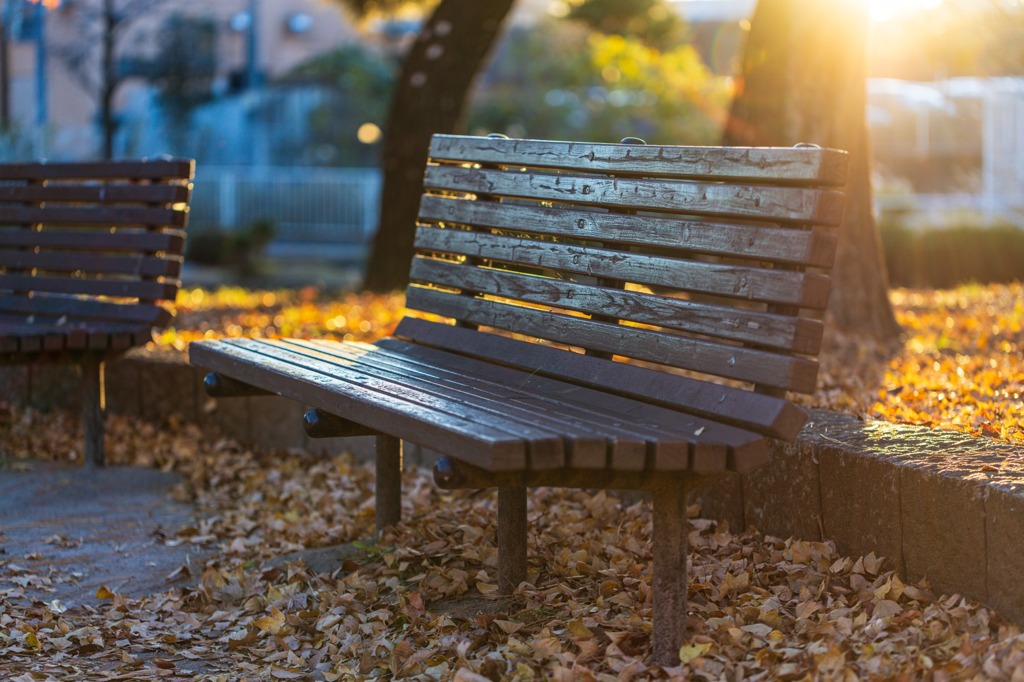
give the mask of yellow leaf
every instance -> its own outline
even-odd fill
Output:
[[[588,639],[594,637],[593,633],[583,622],[583,620],[578,618],[569,622],[568,627],[569,629],[577,639]]]
[[[105,586],[101,586],[96,593],[96,598],[101,599],[111,599],[115,597],[115,593]]]
[[[277,634],[285,624],[285,616],[279,609],[274,608],[271,614],[254,621],[254,625],[263,631],[272,634]]]
[[[35,649],[40,649],[41,646],[35,633],[33,632],[28,632],[24,635],[23,640],[24,644],[29,647]]]
[[[705,643],[695,643],[684,645],[680,648],[679,653],[680,662],[684,664],[688,664],[695,659],[704,655],[713,645],[709,642]]]

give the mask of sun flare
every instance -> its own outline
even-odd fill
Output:
[[[869,5],[872,18],[876,21],[884,21],[914,12],[935,9],[943,4],[943,0],[865,0]]]

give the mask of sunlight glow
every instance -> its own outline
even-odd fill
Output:
[[[876,21],[885,21],[914,12],[931,10],[939,7],[943,4],[943,0],[865,0],[870,6],[872,19]]]

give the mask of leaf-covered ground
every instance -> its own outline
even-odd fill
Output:
[[[263,560],[301,549],[366,539],[373,527],[373,471],[342,454],[325,460],[300,452],[255,453],[186,425],[155,425],[113,415],[107,429],[113,461],[176,470],[185,480],[177,494],[194,502],[203,520],[165,541],[205,543],[217,550],[207,566],[191,566],[195,587],[136,599],[102,593],[102,606],[68,608],[56,601],[26,599],[17,557],[0,553],[0,677],[13,680],[272,679],[638,680],[643,679],[991,679],[1024,680],[1024,634],[985,608],[956,596],[933,595],[926,584],[904,585],[880,557],[841,557],[832,545],[769,537],[697,518],[691,519],[691,635],[677,668],[661,669],[650,664],[650,513],[645,500],[554,489],[535,490],[530,503],[530,581],[509,600],[496,596],[495,502],[491,493],[439,491],[424,471],[406,472],[403,522],[375,545],[363,545],[332,574],[313,574],[300,565],[264,568]],[[837,337],[829,349],[846,357],[825,362],[820,405],[1021,441],[1021,286],[893,294],[908,337],[900,347],[881,349]],[[328,304],[312,292],[190,292],[183,297],[181,321],[195,324],[164,336],[163,344],[174,345],[210,333],[378,335],[401,315],[400,299],[353,296]],[[0,404],[0,450],[9,460],[59,458],[79,441],[78,423],[71,415],[45,421],[29,410]],[[256,300],[262,310],[243,313]]]

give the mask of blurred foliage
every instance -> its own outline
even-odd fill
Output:
[[[627,136],[638,136],[652,143],[691,144],[712,143],[717,139],[731,93],[728,79],[713,77],[693,46],[684,44],[662,51],[637,38],[589,31],[574,22],[543,20],[531,28],[512,28],[499,46],[472,99],[468,130],[477,133],[502,132],[514,137],[615,141]]]
[[[1021,37],[1024,26],[1024,4],[1016,0],[945,0],[940,5],[925,12],[903,12],[887,21],[875,22],[871,75],[916,80],[929,80],[960,76],[994,76],[1017,75],[1024,73],[1024,42]]]
[[[617,35],[632,39],[638,39],[658,49],[668,50],[687,40],[685,21],[663,0],[573,0],[566,16],[570,20],[579,21],[594,31],[610,35]]]
[[[881,238],[892,286],[948,288],[970,282],[983,283],[1005,283],[1024,280],[1024,231],[1012,225],[1000,224],[989,226],[980,225],[977,219],[953,227],[928,229],[915,229],[907,226],[895,216],[884,216],[880,223]]]
[[[360,126],[368,122],[384,128],[388,105],[395,78],[396,64],[392,58],[368,47],[349,45],[310,60],[293,69],[283,81],[313,83],[326,87],[330,93],[324,102],[312,112],[310,123],[311,136],[307,142],[308,150],[305,155],[312,163],[320,165],[374,165],[379,157],[378,145],[369,145],[358,142],[357,133]]]

